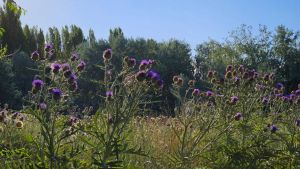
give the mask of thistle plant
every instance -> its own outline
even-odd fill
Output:
[[[41,58],[38,52],[36,51],[32,53],[31,58],[38,63],[39,66],[38,73],[32,82],[32,89],[29,93],[27,100],[28,101],[26,107],[24,107],[23,112],[28,114],[32,123],[37,125],[37,127],[41,129],[36,133],[32,134],[29,139],[35,146],[35,155],[32,156],[36,159],[35,167],[51,168],[72,167],[72,159],[76,157],[80,152],[79,148],[74,146],[70,140],[70,136],[75,135],[80,128],[79,119],[76,122],[68,123],[68,116],[62,116],[62,114],[68,114],[70,109],[70,103],[72,103],[72,97],[78,89],[77,78],[84,69],[85,65],[84,61],[71,57],[71,61],[63,63],[60,61],[51,62],[54,54],[53,45],[48,43],[45,47],[46,58]]]
[[[180,96],[180,90],[183,85],[184,81],[181,76],[173,76],[173,94],[177,96],[178,100],[178,105],[175,109],[176,119],[171,125],[174,134],[179,142],[178,147],[169,155],[170,167],[175,168],[192,168],[196,167],[205,166],[203,158],[206,152],[210,150],[213,145],[221,138],[220,136],[227,132],[231,128],[231,124],[234,119],[232,116],[227,123],[223,123],[221,116],[222,115],[221,110],[217,108],[215,104],[215,100],[217,96],[211,91],[202,92],[198,89],[194,87],[196,82],[197,81],[191,80],[188,83],[189,86],[186,90],[184,96]]]
[[[91,147],[89,149],[92,153],[92,166],[96,166],[102,168],[125,167],[124,159],[126,154],[145,155],[147,154],[137,145],[132,145],[131,141],[131,137],[134,137],[130,127],[134,118],[138,113],[142,113],[145,109],[145,105],[150,104],[149,95],[152,93],[158,93],[163,86],[163,82],[160,78],[159,74],[152,69],[153,61],[151,60],[142,60],[139,66],[139,71],[135,70],[136,62],[135,58],[131,57],[125,57],[123,60],[123,67],[120,73],[114,75],[112,72],[114,69],[112,61],[111,63],[112,53],[112,49],[108,49],[103,52],[104,66],[100,67],[104,70],[104,79],[101,83],[106,92],[103,97],[104,105],[100,107],[96,114],[92,116],[90,122],[85,131],[88,136],[81,139]]]
[[[229,121],[233,115],[236,121],[233,123],[233,127],[227,132],[223,136],[211,151],[209,156],[211,167],[216,168],[268,168],[272,167],[287,168],[294,168],[299,165],[297,162],[299,158],[298,154],[299,150],[299,130],[296,123],[299,113],[299,106],[297,102],[298,96],[291,94],[284,96],[284,86],[280,83],[274,83],[274,74],[270,73],[259,73],[254,70],[250,70],[241,65],[237,67],[228,65],[225,74],[225,78],[219,77],[213,75],[209,76],[213,87],[213,90],[221,96],[216,99],[216,105],[223,109],[222,118],[224,122]]]

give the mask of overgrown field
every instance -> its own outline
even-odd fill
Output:
[[[114,69],[112,50],[108,49],[103,52],[104,65],[98,65],[99,71],[104,72],[104,79],[97,81],[100,89],[105,89],[106,93],[102,94],[102,103],[98,110],[93,111],[93,107],[87,107],[83,110],[77,109],[73,100],[78,90],[78,78],[85,69],[86,64],[75,52],[67,62],[53,61],[53,46],[49,44],[44,47],[48,55],[43,59],[36,50],[30,57],[37,63],[39,74],[35,76],[32,82],[32,90],[28,92],[25,104],[21,110],[12,110],[5,106],[1,108],[0,117],[0,168],[129,168],[147,168],[151,169],[176,168],[235,169],[253,169],[257,168],[296,169],[300,168],[300,84],[291,93],[286,93],[283,84],[274,82],[274,75],[270,72],[258,72],[248,69],[242,65],[228,65],[224,73],[224,78],[217,74],[214,70],[210,70],[207,75],[211,88],[207,91],[201,91],[195,87],[196,81],[187,79],[180,75],[173,77],[172,93],[176,97],[175,116],[149,116],[155,107],[164,87],[163,80],[155,69],[156,61],[147,59],[138,62],[132,57],[124,57],[122,69],[119,73],[112,73]]]

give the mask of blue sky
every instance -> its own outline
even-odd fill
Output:
[[[76,24],[81,27],[86,35],[89,29],[93,29],[98,39],[108,39],[109,29],[117,27],[121,27],[126,37],[139,38],[137,37],[152,38],[161,41],[167,40],[171,38],[182,40],[190,44],[192,49],[198,44],[209,39],[222,40],[233,30],[242,24],[252,25],[255,30],[259,24],[267,25],[272,31],[278,25],[282,24],[293,30],[300,30],[300,0],[105,0],[16,0],[17,3],[27,10],[26,16],[22,16],[22,23],[32,26],[36,25],[45,30],[52,25],[60,28],[64,25]]]

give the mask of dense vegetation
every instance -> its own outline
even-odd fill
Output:
[[[21,14],[18,8],[11,8],[10,1],[6,1],[0,11],[0,81],[0,164],[6,168],[184,168],[300,168],[300,85],[300,51],[299,32],[290,30],[282,25],[277,27],[275,32],[271,32],[264,26],[260,26],[259,35],[253,35],[251,27],[243,25],[231,33],[223,43],[212,40],[199,44],[193,57],[190,47],[187,43],[174,39],[164,42],[158,42],[152,39],[138,39],[126,38],[120,28],[112,29],[107,40],[103,39],[97,40],[92,29],[86,37],[80,27],[73,25],[64,27],[60,30],[55,27],[49,28],[47,33],[36,27],[22,26],[19,19]]]

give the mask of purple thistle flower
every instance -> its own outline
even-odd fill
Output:
[[[36,79],[38,80],[33,80],[32,85],[34,89],[39,90],[43,87],[44,83],[42,80]]]
[[[103,59],[107,61],[111,59],[112,57],[112,49],[106,49],[103,53]]]
[[[290,100],[290,98],[286,96],[283,96],[281,97],[284,102],[289,102]]]
[[[61,67],[61,65],[57,63],[52,63],[51,66],[52,72],[56,74],[58,73]]]
[[[147,78],[149,79],[158,80],[160,77],[159,73],[157,73],[157,72],[153,70],[149,70],[146,75]]]
[[[35,61],[39,59],[39,55],[38,51],[34,51],[31,55],[31,59]]]
[[[268,104],[269,100],[265,97],[263,97],[262,102],[264,105]]]
[[[81,60],[77,67],[77,70],[80,71],[81,71],[85,68],[86,64],[83,60]]]
[[[297,119],[295,122],[296,126],[300,126],[300,119]]]
[[[243,74],[244,72],[244,66],[242,65],[240,65],[238,69],[239,72]]]
[[[207,91],[206,94],[207,97],[209,97],[213,95],[213,92],[211,91]]]
[[[50,52],[53,48],[53,44],[51,43],[49,43],[45,45],[45,50],[46,52]]]
[[[79,58],[79,54],[75,52],[71,55],[71,59],[70,57],[71,61],[73,61],[80,59]]]
[[[276,83],[276,87],[277,89],[281,89],[285,86],[281,83]]]
[[[106,91],[106,96],[107,100],[112,100],[113,95],[113,91]]]
[[[162,89],[164,85],[163,80],[160,79],[155,82],[157,83],[155,83],[157,88]]]
[[[277,93],[279,94],[275,94],[275,97],[278,99],[282,97],[284,95],[281,93]]]
[[[259,74],[258,72],[254,72],[253,78],[256,78],[254,79],[258,78]]]
[[[237,121],[241,120],[242,117],[242,113],[238,112],[237,112],[234,117],[236,121],[237,119]]]
[[[69,77],[69,83],[71,83],[71,84],[75,82],[77,80],[77,76],[75,74],[71,73]]]
[[[60,99],[62,95],[62,91],[61,90],[57,88],[53,88],[51,91],[52,94],[54,99],[57,100],[59,100]]]
[[[43,102],[39,104],[39,108],[42,110],[46,110],[47,108],[47,104]]]
[[[300,95],[300,89],[298,89],[295,91],[296,95]]]
[[[296,97],[296,95],[292,93],[288,95],[288,96],[290,100],[294,100]]]
[[[143,81],[146,77],[146,72],[142,71],[139,71],[136,75],[136,79],[139,81]]]
[[[278,129],[274,124],[270,126],[270,129],[272,133],[274,133],[279,130]]]
[[[237,100],[238,102],[238,97],[236,96],[232,96],[231,98],[231,102],[232,104],[236,104]]]
[[[144,59],[144,60],[141,61],[139,67],[140,70],[144,70],[148,67],[149,63],[149,61]]]
[[[200,95],[200,90],[198,89],[194,89],[192,93],[193,96],[195,97]]]
[[[234,83],[237,84],[241,83],[240,82],[240,78],[236,76],[234,79]]]
[[[65,63],[61,65],[63,71],[66,71],[71,69],[70,65],[67,63]]]

